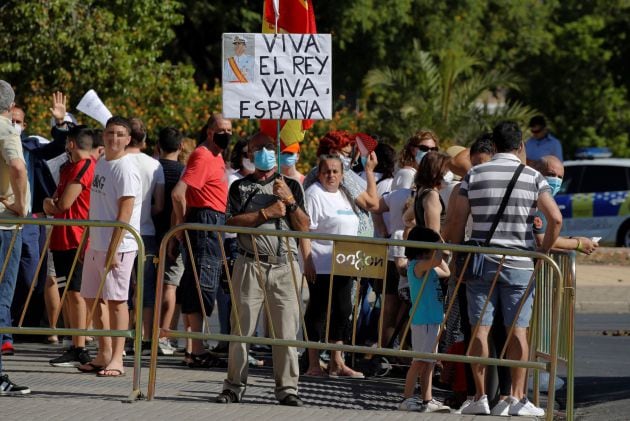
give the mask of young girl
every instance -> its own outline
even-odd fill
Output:
[[[412,247],[406,247],[405,254],[409,261],[407,272],[412,306],[410,315],[412,319],[411,332],[412,347],[414,352],[432,353],[436,351],[436,341],[438,337],[439,329],[444,316],[442,291],[439,281],[439,277],[448,277],[450,273],[448,266],[442,259],[442,252]],[[432,397],[432,380],[434,361],[414,359],[406,377],[404,399],[398,409],[406,411],[429,412],[450,412],[450,408]],[[439,234],[432,229],[420,227],[415,227],[410,231],[407,239],[411,241],[436,242],[442,242]],[[414,388],[419,377],[422,392],[420,397],[414,396]],[[414,312],[413,304],[421,293],[420,299]]]

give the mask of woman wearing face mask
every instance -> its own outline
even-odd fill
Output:
[[[374,209],[378,208],[379,200],[375,181],[373,189],[371,183],[361,178],[358,174],[351,170],[353,159],[356,155],[356,150],[354,142],[355,137],[346,131],[331,131],[320,139],[317,154],[319,156],[332,154],[337,156],[341,159],[343,166],[343,177],[340,184],[340,189],[344,190],[349,196],[358,206],[357,216],[359,217],[359,224],[358,235],[371,237],[374,232],[374,228],[370,213]],[[318,167],[314,167],[307,175],[304,181],[304,189],[308,189],[313,183],[317,181],[318,173]],[[366,178],[374,177],[373,171],[366,171]],[[375,166],[378,162],[374,154]]]
[[[254,164],[250,160],[247,155],[248,153],[248,144],[246,139],[242,139],[237,141],[232,148],[230,155],[230,166],[232,170],[228,177],[228,189],[232,182],[242,178],[254,172],[255,168]]]
[[[280,160],[281,172],[284,176],[290,177],[297,180],[301,185],[304,182],[305,176],[297,170],[296,165],[299,159],[300,146],[299,143],[294,143],[294,144],[287,146],[282,145]]]
[[[430,151],[437,151],[439,148],[439,140],[433,131],[427,130],[420,130],[410,137],[401,152],[398,161],[398,169],[395,174],[391,189],[394,190],[402,188],[411,188],[414,183],[414,178],[419,167],[423,157]]]

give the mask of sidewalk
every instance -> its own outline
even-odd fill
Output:
[[[615,313],[630,313],[630,264],[622,260],[619,264],[587,264],[578,262],[576,267],[577,285],[577,294],[576,311],[579,313],[602,313],[606,314]]]
[[[157,376],[156,400],[124,403],[132,388],[132,367],[128,367],[124,378],[98,378],[93,375],[83,374],[72,368],[56,368],[48,365],[47,360],[56,355],[61,348],[42,344],[18,343],[16,356],[3,357],[3,363],[12,380],[21,385],[29,385],[33,394],[20,397],[0,397],[0,404],[3,421],[21,420],[119,420],[199,420],[203,419],[272,421],[285,420],[431,420],[435,421],[458,420],[503,420],[503,417],[478,416],[465,416],[453,414],[422,414],[397,411],[404,379],[394,378],[377,378],[362,380],[343,380],[300,378],[300,394],[307,406],[301,408],[291,408],[278,405],[273,394],[273,380],[271,368],[251,369],[247,393],[242,404],[223,405],[210,403],[221,390],[225,369],[195,370],[179,366],[180,356],[160,358]],[[142,368],[142,392],[146,393],[148,369]],[[534,418],[518,417],[525,420]]]

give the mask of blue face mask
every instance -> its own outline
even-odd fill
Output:
[[[365,171],[366,167],[366,166],[368,158],[367,156],[361,156],[360,158],[362,166]]]
[[[561,187],[562,183],[562,179],[558,177],[552,176],[554,177],[549,176],[551,177],[546,177],[546,179],[552,190],[552,196],[555,196],[559,191]]]
[[[296,165],[296,164],[298,160],[298,156],[296,153],[292,154],[284,154],[284,153],[280,155],[280,162],[281,166],[286,167],[290,167]]]
[[[277,163],[276,162],[276,156],[275,151],[264,149],[259,150],[254,153],[254,164],[256,168],[262,171],[268,171],[275,167]]]
[[[425,151],[418,150],[415,156],[416,163],[419,165],[423,158],[423,157],[429,152]]]

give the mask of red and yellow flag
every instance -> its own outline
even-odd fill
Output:
[[[278,0],[279,11],[278,28],[277,33],[317,33],[315,21],[314,11],[311,0]],[[311,128],[313,124],[313,120],[281,120],[280,139],[285,146],[300,142],[304,139],[305,130]],[[273,0],[265,0],[264,3],[262,33],[275,33],[275,14]],[[277,120],[260,120],[260,130],[264,133],[274,138],[277,137]]]

